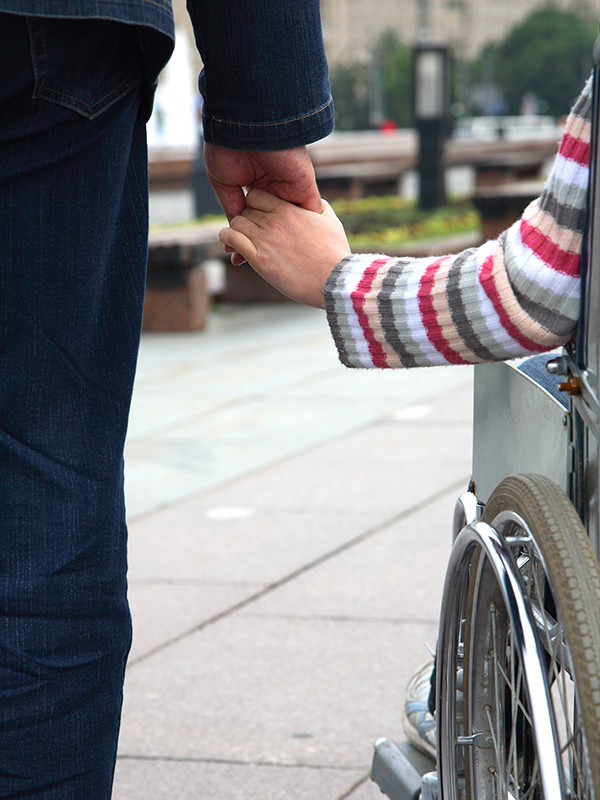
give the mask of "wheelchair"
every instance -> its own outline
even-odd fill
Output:
[[[589,200],[582,265],[582,313],[577,337],[546,365],[548,372],[561,377],[560,389],[567,402],[562,402],[517,367],[504,363],[475,366],[473,470],[471,484],[457,502],[453,524],[454,542],[444,586],[437,650],[435,694],[436,698],[437,764],[407,745],[400,747],[385,738],[376,743],[371,777],[392,800],[600,800],[600,423],[600,85],[600,36],[594,48],[594,96]]]

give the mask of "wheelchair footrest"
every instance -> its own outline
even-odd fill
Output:
[[[379,787],[382,792],[391,800],[419,800],[422,790],[423,776],[435,770],[435,763],[426,755],[419,752],[409,744],[399,746],[387,739],[383,738],[375,743],[374,754],[371,771],[371,778]]]

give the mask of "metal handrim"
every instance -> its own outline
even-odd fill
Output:
[[[465,730],[457,723],[456,702],[456,672],[463,666],[460,652],[462,615],[457,610],[466,608],[468,581],[487,579],[493,575],[509,620],[512,639],[511,650],[519,652],[521,665],[514,679],[524,686],[538,758],[536,779],[546,798],[565,798],[562,762],[550,691],[545,677],[544,652],[540,644],[535,618],[530,604],[522,589],[521,576],[512,553],[494,528],[483,522],[469,524],[457,538],[452,553],[446,581],[438,647],[441,661],[438,671],[438,769],[441,775],[444,800],[461,800],[462,790],[459,785],[459,776],[463,766],[460,751],[464,748],[493,751],[495,760],[501,762],[494,772],[494,763],[488,764],[487,787],[480,797],[511,798],[511,787],[504,781],[504,744],[500,739],[498,731],[501,723],[497,716],[495,730],[492,715],[494,707],[499,714],[498,687],[501,681],[496,681],[496,701],[483,711],[489,717],[487,730]],[[474,562],[480,564],[478,576],[471,574]],[[517,797],[524,800],[518,789],[513,787]],[[483,554],[483,558],[475,558],[476,553]]]

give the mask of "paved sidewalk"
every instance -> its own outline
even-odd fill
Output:
[[[130,527],[130,592],[135,631],[127,681],[114,800],[373,800],[382,796],[367,778],[374,740],[383,735],[402,742],[401,711],[405,682],[435,644],[440,591],[449,550],[452,509],[457,495],[466,488],[470,469],[471,370],[459,367],[401,372],[348,371],[339,364],[322,312],[287,304],[269,307],[225,308],[213,316],[207,332],[186,334],[144,334],[126,456],[126,480]]]

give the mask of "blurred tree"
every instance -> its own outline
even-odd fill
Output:
[[[492,115],[509,113],[508,105],[505,96],[504,87],[497,77],[497,70],[498,54],[500,45],[491,43],[483,48],[477,58],[468,63],[464,62],[460,65],[464,75],[468,73],[468,81],[462,89],[464,98],[463,103],[466,107],[468,115]]]
[[[373,51],[371,63],[367,64],[357,62],[339,65],[332,68],[330,77],[336,115],[336,130],[353,130],[366,129],[377,125],[384,119],[391,119],[400,127],[412,126],[412,49],[400,43],[395,33],[390,31],[383,34]]]
[[[337,65],[331,71],[330,79],[335,111],[335,123],[336,129],[342,131],[367,129],[369,125],[369,68],[365,64],[357,63]]]
[[[385,52],[385,59],[383,63],[383,82],[387,116],[395,121],[399,127],[411,127],[413,123],[412,94],[412,49],[402,44],[396,40],[396,44],[394,48],[389,47]]]
[[[591,69],[591,49],[597,33],[597,22],[568,11],[562,11],[554,7],[545,7],[533,13],[511,31],[501,43],[488,45],[472,63],[454,61],[453,99],[457,101],[456,114],[473,113],[504,113],[519,114],[524,96],[538,98],[538,111],[558,117],[567,113]],[[336,112],[336,129],[341,130],[358,130],[372,127],[376,116],[393,120],[400,127],[412,127],[412,48],[400,42],[395,32],[389,31],[382,35],[373,52],[371,64],[351,63],[334,67],[331,72],[331,82]]]
[[[522,98],[529,93],[535,95],[542,106],[539,110],[559,117],[569,111],[592,67],[591,52],[597,32],[597,23],[569,11],[563,11],[553,7],[547,7],[534,12],[523,22],[514,28],[497,48],[489,48],[488,53],[495,56],[494,78],[502,86],[508,106],[508,113],[520,114]]]

